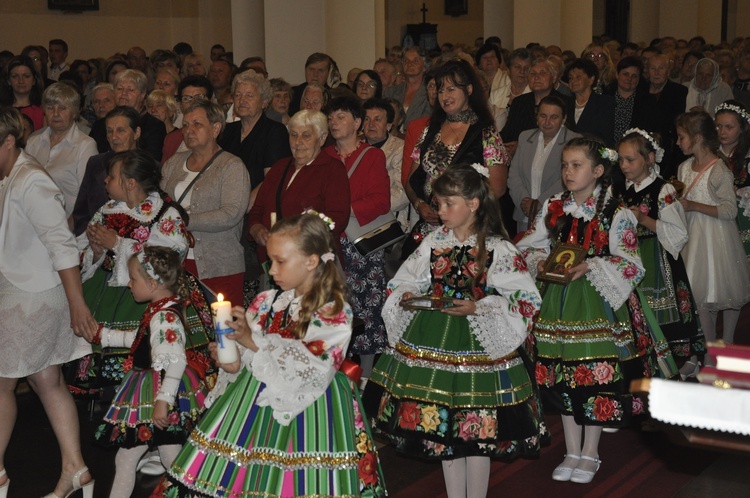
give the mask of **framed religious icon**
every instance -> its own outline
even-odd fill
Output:
[[[400,302],[400,305],[404,308],[411,311],[422,310],[439,310],[445,308],[453,307],[453,299],[448,297],[422,296],[417,296],[411,298],[405,299]]]
[[[571,276],[569,270],[580,263],[585,259],[586,251],[582,246],[561,243],[556,246],[547,259],[542,270],[537,276],[537,280],[567,285],[570,281]]]

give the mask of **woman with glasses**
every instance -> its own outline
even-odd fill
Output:
[[[587,46],[581,54],[581,58],[589,60],[594,63],[597,68],[598,74],[597,82],[593,90],[598,94],[602,94],[604,90],[616,77],[615,65],[606,47],[593,43]]]
[[[41,79],[31,58],[21,55],[12,58],[9,62],[5,72],[6,76],[0,83],[0,105],[15,107],[31,119],[34,124],[34,131],[41,129],[44,125],[44,113],[41,107],[42,85]]]
[[[379,76],[374,70],[362,70],[356,77],[353,83],[353,89],[362,103],[372,98],[381,98],[382,96],[383,85]]]

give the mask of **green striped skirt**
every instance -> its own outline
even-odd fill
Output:
[[[549,437],[542,417],[535,385],[531,378],[532,362],[525,346],[503,358],[492,360],[471,332],[466,317],[455,317],[434,311],[418,311],[395,348],[389,347],[377,363],[367,385],[364,396],[367,412],[374,416],[376,429],[392,439],[400,452],[422,458],[442,460],[468,456],[487,456],[509,460],[519,456],[537,456],[542,442]]]
[[[338,372],[326,392],[287,426],[279,424],[273,417],[273,409],[256,405],[257,397],[265,385],[254,378],[249,370],[244,370],[205,414],[169,470],[169,479],[162,483],[163,496],[216,496],[225,497],[336,496],[385,496],[385,487],[376,450],[363,415],[359,395],[342,372]]]
[[[545,286],[540,314],[534,328],[536,347],[536,379],[541,388],[545,408],[552,408],[565,415],[573,415],[579,425],[625,426],[633,415],[643,413],[643,402],[629,393],[629,384],[633,379],[657,376],[672,378],[676,376],[677,368],[657,321],[643,298],[633,291],[627,302],[617,309],[612,309],[587,279],[581,278],[565,286],[551,283]]]

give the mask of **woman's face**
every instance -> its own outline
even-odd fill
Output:
[[[155,82],[155,87],[160,90],[161,90],[170,95],[176,97],[178,89],[178,87],[175,81],[172,76],[164,72],[162,72],[157,75]]]
[[[127,66],[124,64],[114,64],[110,69],[110,70],[107,76],[108,77],[107,81],[109,82],[113,82],[116,74],[127,69]]]
[[[581,69],[576,68],[569,71],[568,75],[569,79],[569,86],[571,91],[576,94],[584,93],[593,87],[594,77],[590,77]]]
[[[161,99],[155,99],[146,103],[146,108],[148,113],[162,122],[166,124],[171,122],[168,109],[165,101]]]
[[[337,141],[349,139],[355,136],[361,125],[361,119],[357,118],[355,119],[350,112],[342,110],[337,110],[330,113],[328,117],[329,125],[329,130],[333,139]]]
[[[60,133],[66,132],[75,124],[76,112],[72,107],[62,103],[55,103],[51,104],[47,104],[44,109],[45,118],[48,125],[53,132]]]
[[[290,147],[297,166],[301,166],[307,164],[317,157],[326,138],[325,134],[321,138],[313,125],[303,126],[296,125],[289,128],[289,133]]]
[[[537,64],[532,66],[528,75],[528,84],[530,89],[534,92],[542,92],[550,90],[553,84],[553,76],[547,64]]]
[[[525,86],[528,82],[528,76],[531,65],[530,61],[519,58],[515,58],[511,63],[509,70],[509,76],[516,87]]]
[[[605,67],[607,63],[606,53],[602,47],[596,46],[591,48],[589,54],[587,54],[587,58],[593,62],[596,66],[600,73]]]
[[[618,148],[619,164],[625,178],[633,182],[638,182],[642,181],[649,175],[650,171],[649,164],[653,163],[654,157],[652,152],[647,159],[640,152],[635,141],[630,140],[621,143]]]
[[[136,149],[137,141],[140,136],[140,128],[132,129],[129,120],[123,116],[114,116],[106,120],[106,128],[107,140],[113,151],[119,152]]]
[[[221,129],[221,123],[210,124],[205,109],[196,109],[184,116],[182,131],[183,137],[188,148],[192,150],[202,150],[214,147],[217,138]]]
[[[356,84],[356,93],[360,100],[365,101],[375,96],[377,87],[377,83],[365,73],[361,73]]]
[[[699,89],[704,91],[709,89],[714,77],[714,66],[709,63],[705,63],[697,66],[695,76],[695,81],[696,85]]]
[[[280,91],[274,91],[270,106],[273,110],[283,115],[289,114],[288,113],[291,98],[290,97],[290,93],[285,90]]]
[[[693,56],[688,56],[683,60],[682,71],[682,76],[683,80],[688,81],[692,79],[695,75],[696,67],[699,59]]]
[[[29,95],[34,84],[34,76],[31,69],[26,66],[17,66],[10,71],[9,80],[11,87],[15,95]]]
[[[732,112],[722,112],[717,114],[716,113],[715,122],[720,144],[727,150],[735,147],[738,142],[741,132],[741,127],[737,115]]]
[[[434,108],[437,101],[437,86],[434,78],[427,83],[426,88],[429,103],[431,108]]]
[[[456,85],[453,81],[446,79],[443,83],[442,87],[438,90],[438,100],[445,113],[453,115],[466,110],[469,108],[469,97],[473,90],[472,85],[468,85],[465,89]]]
[[[260,93],[255,85],[251,83],[241,83],[236,86],[233,96],[234,110],[234,114],[241,118],[246,118],[255,119],[259,117],[264,108]]]
[[[564,123],[565,116],[562,110],[557,105],[543,104],[539,106],[537,114],[537,124],[544,137],[550,139],[555,137]]]
[[[40,75],[42,74],[42,58],[40,52],[31,49],[28,53],[28,57],[32,60],[36,73]]]

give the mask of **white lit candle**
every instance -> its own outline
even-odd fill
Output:
[[[223,296],[220,292],[217,297],[218,301],[211,304],[211,308],[214,321],[215,333],[218,349],[217,348],[219,362],[226,364],[236,362],[239,358],[238,350],[234,340],[227,337],[226,334],[230,334],[234,332],[225,322],[233,320],[231,313],[231,302],[223,300]]]

